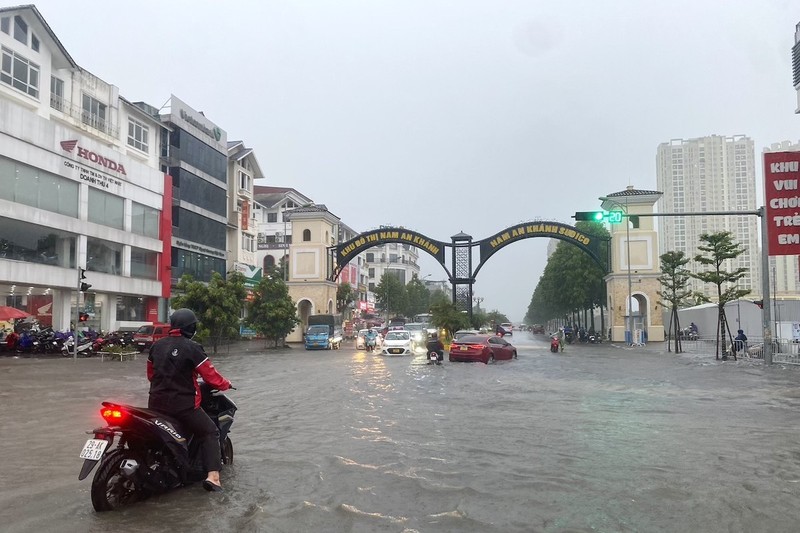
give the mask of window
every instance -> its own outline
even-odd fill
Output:
[[[159,236],[160,210],[136,202],[132,202],[131,219],[131,232],[142,235],[147,237],[158,238]]]
[[[267,213],[267,221],[268,223],[272,223],[277,222],[277,213]]]
[[[28,43],[27,36],[28,27],[24,20],[19,16],[14,16],[14,32],[13,37],[18,41],[26,45],[26,47]]]
[[[368,275],[370,278],[374,278],[375,276],[375,268],[369,268],[368,271]]]
[[[88,203],[88,221],[119,229],[123,229],[123,217],[124,201],[122,197],[116,196],[94,188],[89,188]]]
[[[305,229],[304,231],[303,229],[303,241],[306,242],[311,241],[311,233],[309,229]]]
[[[34,97],[38,98],[39,92],[39,75],[40,71],[38,65],[32,63],[22,56],[7,48],[2,47],[2,66],[0,70],[0,81],[9,85]]]
[[[130,276],[133,277],[149,279],[158,279],[158,265],[159,253],[152,251],[131,247],[130,270]]]
[[[116,301],[116,320],[121,321],[142,321],[145,317],[145,311],[144,298],[135,296],[124,296],[118,295]]]
[[[242,232],[242,248],[247,251],[252,252],[256,252],[256,241],[254,236]]]
[[[250,176],[244,172],[240,171],[239,174],[239,188],[246,191],[250,191]]]
[[[50,106],[55,109],[64,111],[64,81],[51,75],[51,85]]]
[[[274,257],[270,255],[266,255],[264,258],[263,263],[263,267],[265,271],[271,268],[275,267],[275,259]]]
[[[368,262],[370,263],[375,261],[374,257],[374,253],[367,253],[366,256],[366,262]]]
[[[106,105],[100,102],[91,96],[84,94],[82,101],[82,119],[83,123],[105,132],[107,131],[106,114]]]
[[[117,275],[121,275],[122,252],[123,244],[87,237],[87,249],[86,270],[90,271],[101,272]]]
[[[35,35],[31,34],[31,48],[38,53],[40,44],[39,40]]]
[[[10,35],[10,17],[3,17],[1,18],[0,19],[0,31],[3,31],[2,32]]]
[[[148,148],[149,128],[141,122],[135,119],[129,118],[128,125],[128,137],[127,144],[133,147],[144,152],[148,152]]]
[[[68,179],[4,157],[0,157],[0,198],[72,217],[78,217],[78,183]]]

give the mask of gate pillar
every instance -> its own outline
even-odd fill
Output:
[[[624,212],[623,223],[611,225],[611,271],[606,277],[611,341],[641,344],[647,341],[664,341],[663,315],[657,292],[662,288],[658,279],[661,273],[660,264],[658,236],[654,226],[654,217],[637,215],[654,213],[654,206],[663,193],[656,191],[640,190],[628,185],[626,190],[610,194],[601,198],[603,210],[620,210]]]
[[[472,318],[472,300],[474,279],[472,265],[472,236],[461,232],[451,237],[452,243],[452,276],[451,280],[452,286],[453,302],[459,310],[467,312],[471,322]]]

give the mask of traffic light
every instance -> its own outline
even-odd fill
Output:
[[[82,312],[80,313],[79,314],[79,322],[84,322],[88,321],[89,317],[88,313]]]
[[[622,222],[623,218],[623,211],[617,211],[608,212],[604,211],[576,212],[573,218],[577,221],[590,221],[601,222],[606,221],[612,224],[618,224]]]
[[[79,279],[80,285],[80,290],[81,292],[85,292],[89,290],[89,289],[92,285],[83,281],[86,277],[85,273],[85,269],[81,268],[80,269],[80,275]]]
[[[576,212],[573,218],[577,221],[603,221],[607,214],[603,211],[592,211],[590,212]]]

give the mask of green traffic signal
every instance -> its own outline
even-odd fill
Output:
[[[594,211],[590,212],[576,212],[573,217],[577,221],[602,221],[605,217],[605,212],[601,211]]]

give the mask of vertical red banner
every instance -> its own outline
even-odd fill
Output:
[[[771,152],[764,154],[764,177],[766,212],[766,220],[768,235],[769,256],[792,255],[800,255],[800,152]]]

